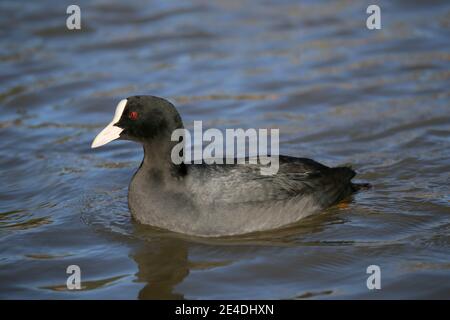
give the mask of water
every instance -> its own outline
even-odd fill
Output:
[[[0,298],[116,298],[136,299],[182,298],[197,299],[208,298],[450,298],[450,198],[449,194],[450,148],[450,52],[449,30],[450,6],[448,1],[382,1],[382,31],[368,31],[365,26],[367,1],[302,2],[294,1],[153,1],[151,5],[135,0],[125,2],[78,1],[82,12],[82,31],[69,31],[65,28],[66,10],[71,1],[1,1],[0,37],[0,135]],[[89,149],[93,137],[111,118],[118,100],[136,94],[153,94],[167,98],[176,104],[188,128],[196,120],[203,120],[205,128],[269,127],[280,128],[281,150],[286,154],[313,158],[330,166],[351,163],[358,173],[358,180],[373,183],[373,190],[357,194],[349,204],[334,207],[282,230],[228,239],[197,239],[138,225],[131,220],[126,201],[128,183],[143,156],[140,147],[130,142],[117,142],[96,150]],[[73,264],[81,267],[83,291],[66,290],[66,267]],[[368,291],[366,267],[379,264],[382,274],[382,290]]]

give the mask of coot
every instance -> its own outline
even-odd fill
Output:
[[[274,175],[261,175],[260,164],[174,164],[171,158],[171,150],[179,141],[171,141],[172,131],[183,128],[181,117],[175,107],[165,99],[153,96],[133,96],[119,102],[112,121],[97,135],[92,144],[92,148],[100,147],[115,139],[132,140],[143,145],[144,157],[129,186],[128,203],[132,216],[139,222],[177,232],[198,236],[215,237],[242,234],[278,228],[295,222],[322,209],[337,203],[358,190],[369,185],[351,183],[355,173],[350,167],[339,167],[331,168],[310,159],[285,156],[279,156],[279,171]]]

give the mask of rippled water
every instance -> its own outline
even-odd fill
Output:
[[[110,2],[102,1],[78,1],[82,12],[82,31],[69,31],[65,28],[66,10],[70,1],[0,1],[0,133],[0,298],[284,298],[450,298],[450,198],[449,194],[450,148],[450,42],[449,37],[450,3],[446,1],[382,1],[382,31],[369,31],[365,26],[367,1],[338,1],[318,3],[314,1],[153,1],[149,4],[135,0]],[[357,194],[349,204],[337,206],[282,230],[226,239],[195,239],[138,225],[131,220],[126,203],[127,185],[143,154],[138,145],[122,141],[94,151],[89,148],[93,137],[111,118],[117,101],[133,94],[150,94],[166,97],[176,104],[188,128],[194,120],[204,120],[204,126],[224,128],[251,127],[280,127],[282,153],[311,158],[330,165],[351,163],[359,174],[357,179],[374,184],[373,190]],[[81,266],[83,291],[66,290],[66,266],[74,264]],[[369,291],[366,286],[366,266],[379,264],[382,274],[382,290]]]

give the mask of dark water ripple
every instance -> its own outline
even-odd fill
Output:
[[[70,2],[0,1],[0,177],[0,298],[175,298],[263,298],[312,299],[353,298],[449,298],[450,196],[449,35],[450,7],[447,1],[381,1],[383,28],[379,32],[365,29],[365,10],[370,3],[363,1],[338,1],[319,3],[311,1],[155,1],[150,5],[137,1],[97,1],[78,1],[82,11],[82,31],[70,32],[65,29],[66,9]],[[349,204],[337,206],[282,230],[215,240],[193,238],[139,225],[131,220],[126,204],[128,183],[142,156],[139,146],[122,141],[94,152],[89,148],[92,138],[110,118],[118,99],[135,94],[153,94],[169,98],[178,106],[188,128],[195,119],[210,127],[280,127],[283,153],[314,158],[329,165],[350,163],[359,172],[358,179],[374,184],[373,190],[357,194]],[[74,293],[66,290],[66,268],[73,263],[82,268],[83,290]],[[376,293],[366,289],[366,268],[373,263],[382,268],[382,290]]]

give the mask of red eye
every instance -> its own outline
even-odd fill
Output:
[[[139,115],[138,116],[138,112],[134,111],[130,111],[128,115],[129,119],[133,120],[133,121],[138,119]]]

